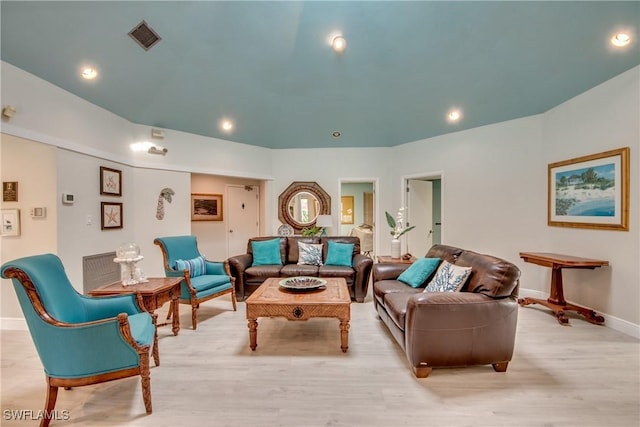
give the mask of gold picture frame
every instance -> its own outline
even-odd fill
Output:
[[[548,225],[553,226],[623,231],[629,231],[629,147],[617,149],[549,164],[548,169]]]
[[[192,193],[191,196],[191,221],[223,221],[223,196],[220,194]]]
[[[18,182],[11,181],[3,181],[3,202],[18,202]]]
[[[341,224],[354,224],[354,196],[341,196]]]

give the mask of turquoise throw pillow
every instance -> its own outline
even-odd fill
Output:
[[[252,241],[251,243],[253,255],[253,261],[252,266],[265,265],[282,265],[282,262],[280,252],[280,238],[274,238],[274,239],[259,241]]]
[[[200,256],[192,259],[186,260],[179,259],[175,261],[174,268],[180,271],[189,270],[190,277],[197,277],[206,274],[206,269],[205,256]]]
[[[440,258],[421,258],[416,261],[398,277],[398,280],[414,288],[417,288],[423,285],[427,279],[437,268],[440,262]]]
[[[327,258],[324,265],[345,266],[352,266],[352,257],[353,253],[354,245],[353,243],[341,243],[329,241],[328,246]]]

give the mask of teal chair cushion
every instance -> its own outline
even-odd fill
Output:
[[[223,275],[205,275],[203,276],[199,276],[191,279],[191,284],[194,289],[196,289],[196,297],[199,298],[203,297],[231,288],[231,282],[229,276]],[[181,294],[181,296],[184,300],[190,298],[187,288],[183,287],[181,292],[187,292],[184,298]]]
[[[131,333],[136,342],[141,345],[152,345],[155,333],[155,329],[151,317],[148,313],[143,312],[138,314],[130,315],[128,317]]]

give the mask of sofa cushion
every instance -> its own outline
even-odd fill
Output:
[[[322,244],[313,244],[301,242],[297,242],[299,255],[297,264],[302,265],[309,265],[322,266]]]
[[[396,292],[387,294],[385,298],[385,307],[387,312],[397,327],[404,331],[405,329],[405,323],[408,301],[415,294],[411,292]]]
[[[262,266],[255,266],[250,267],[245,270],[245,281],[254,283],[257,282],[263,282],[266,278],[273,277],[280,277],[280,272],[283,267],[280,265],[266,265]]]
[[[177,259],[174,264],[174,268],[179,271],[188,270],[190,277],[194,278],[206,274],[206,265],[204,256],[199,256],[192,259],[185,260],[181,259]]]
[[[251,243],[253,255],[253,259],[252,266],[273,265],[282,265],[282,261],[280,251],[280,238],[274,238],[274,239],[259,241],[252,241]]]
[[[413,263],[409,268],[400,274],[398,280],[405,283],[414,288],[421,287],[425,282],[436,270],[440,262],[440,258],[420,258]]]
[[[437,271],[435,276],[429,283],[423,292],[447,292],[460,291],[465,284],[472,271],[472,267],[463,267],[452,264],[447,261],[443,261]]]
[[[483,294],[493,298],[500,298],[510,296],[516,289],[520,275],[520,271],[516,266],[505,260],[489,255],[479,254],[473,251],[465,250],[460,256],[456,264],[466,266],[472,266],[474,271],[467,283],[464,290],[470,292]]]
[[[326,264],[318,268],[318,273],[319,277],[341,277],[345,279],[348,285],[352,284],[355,277],[355,270],[351,267],[330,265],[326,265]]]
[[[382,280],[374,282],[373,287],[373,292],[374,298],[376,298],[378,302],[384,305],[386,296],[393,293],[408,293],[413,294],[422,292],[422,289],[411,288],[404,283],[397,280],[388,279],[390,280]]]
[[[282,267],[280,271],[280,277],[310,276],[318,277],[319,273],[319,267],[315,265],[287,264]]]
[[[328,265],[339,266],[344,266],[351,267],[352,263],[352,259],[354,246],[352,243],[340,243],[332,241],[328,241],[328,250],[326,259],[324,263]]]

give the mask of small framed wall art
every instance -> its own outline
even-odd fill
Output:
[[[222,203],[223,197],[221,194],[214,194],[192,193],[191,196],[191,221],[223,221],[223,207]]]
[[[613,150],[554,163],[548,165],[548,225],[552,226],[629,231],[629,147]]]
[[[18,201],[18,182],[3,182],[3,202],[14,202]]]
[[[100,195],[117,196],[122,196],[122,172],[118,170],[106,167],[100,167]]]
[[[119,229],[123,228],[123,203],[105,202],[101,202],[101,230]]]
[[[0,214],[2,223],[1,236],[20,236],[20,213],[19,209],[2,209]]]

